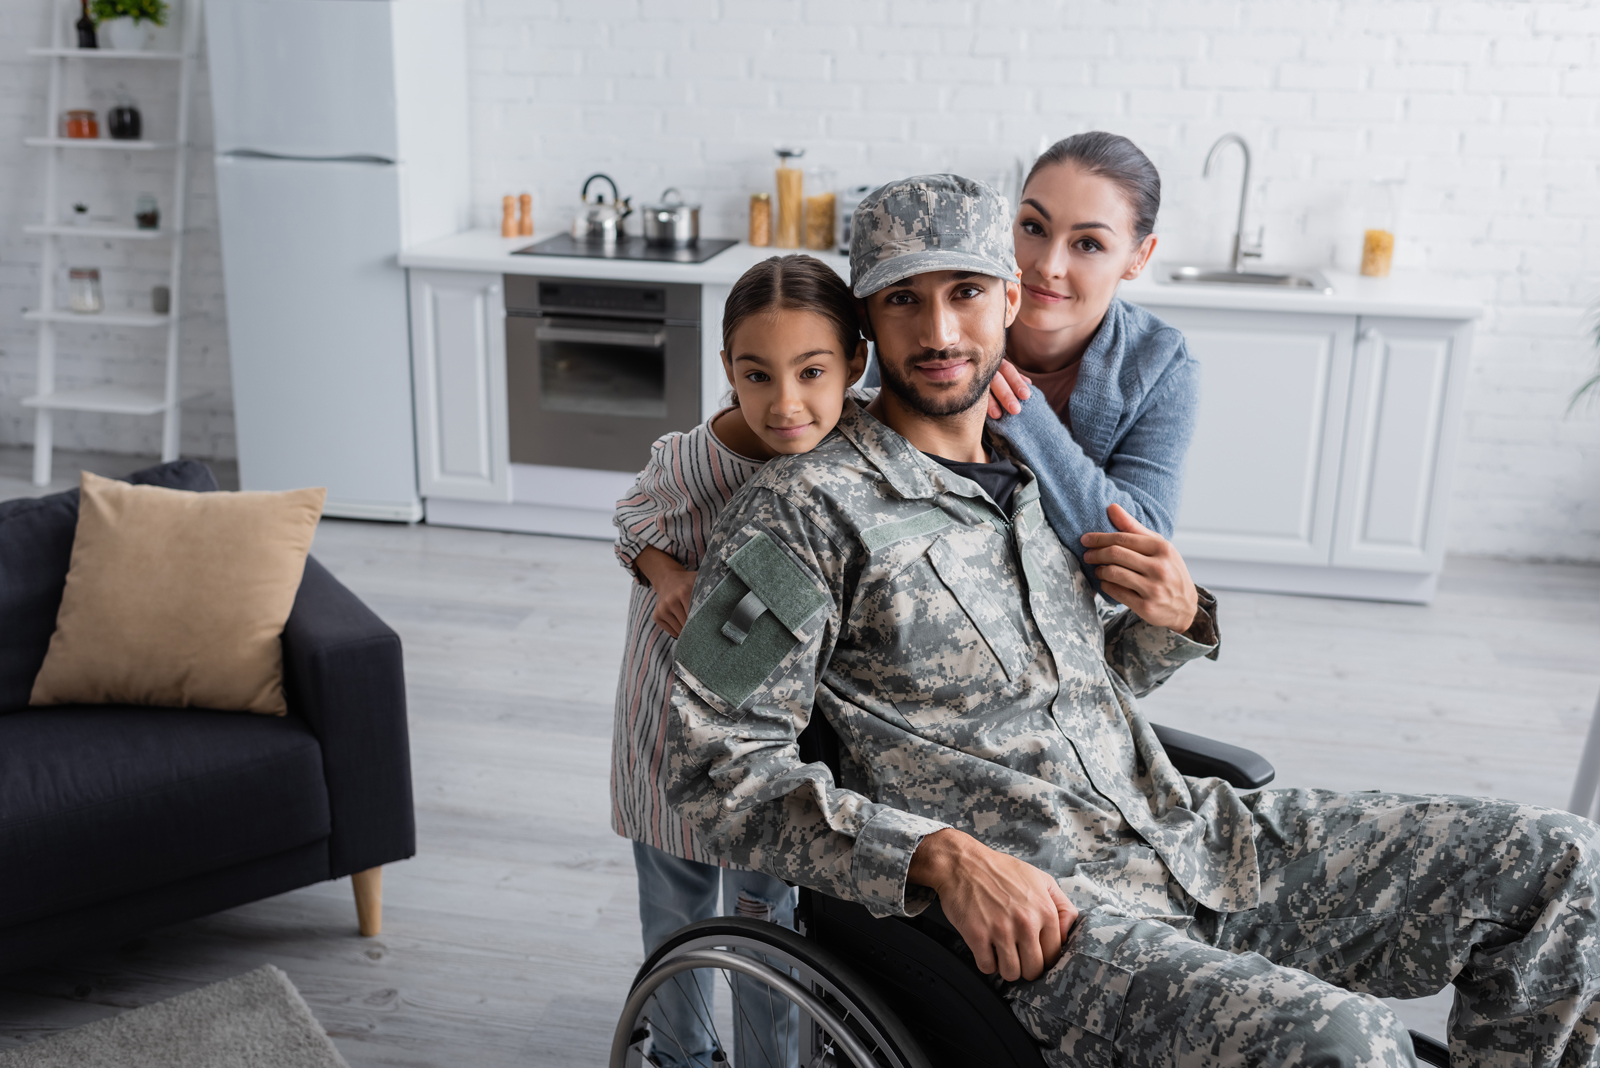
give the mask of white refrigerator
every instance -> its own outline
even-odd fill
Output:
[[[206,0],[206,17],[215,130],[217,192],[241,488],[271,490],[321,485],[328,489],[326,515],[414,522],[422,516],[417,483],[405,274],[395,260],[403,246],[465,230],[470,207],[464,7],[461,0]]]

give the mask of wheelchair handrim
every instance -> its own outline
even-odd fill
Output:
[[[837,1028],[859,1031],[851,1037],[864,1038],[871,1048],[881,1051],[883,1059],[902,1068],[928,1068],[929,1062],[910,1034],[869,983],[833,955],[790,930],[760,921],[731,918],[699,922],[681,931],[650,956],[637,974],[629,999],[630,1010],[635,1004],[634,995],[670,960],[682,955],[727,948],[756,953],[798,973],[800,986],[814,985],[845,1010],[846,1018],[841,1020],[825,1003],[822,1007],[832,1021],[822,1020],[795,1000],[795,1004],[833,1035]],[[614,1039],[612,1064],[620,1068],[630,1033],[650,995],[639,997],[637,1011],[624,1010]],[[868,1055],[859,1068],[871,1068],[881,1062],[865,1048],[851,1055],[856,1061],[860,1052]],[[750,958],[737,958],[752,963]]]
[[[689,951],[662,962],[630,995],[614,1037],[611,1068],[622,1068],[635,1023],[663,981],[681,972],[709,967],[737,971],[763,982],[784,995],[826,1029],[858,1066],[877,1064],[876,1058],[859,1042],[846,1023],[793,980],[761,962],[719,949],[708,948]]]

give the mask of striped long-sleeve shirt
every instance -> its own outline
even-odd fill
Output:
[[[615,552],[637,580],[630,601],[625,652],[616,699],[612,771],[612,827],[617,833],[686,859],[715,864],[720,862],[667,806],[662,789],[666,714],[672,690],[675,640],[652,620],[657,594],[638,574],[634,561],[647,546],[668,554],[689,570],[696,570],[720,512],[738,490],[763,464],[731,452],[709,429],[715,417],[688,432],[667,434],[653,444],[650,460],[629,494],[617,503],[614,520],[619,532]]]

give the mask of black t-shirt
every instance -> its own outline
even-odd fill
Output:
[[[985,463],[955,461],[929,453],[923,454],[955,473],[974,481],[983,488],[1008,517],[1012,514],[1012,500],[1020,481],[1020,471],[1011,460],[989,448],[986,440],[984,452],[994,458]]]

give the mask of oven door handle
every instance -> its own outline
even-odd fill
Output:
[[[541,324],[535,327],[535,336],[538,340],[583,342],[645,348],[660,348],[666,346],[667,336],[665,327],[649,334],[629,331],[575,328]]]

